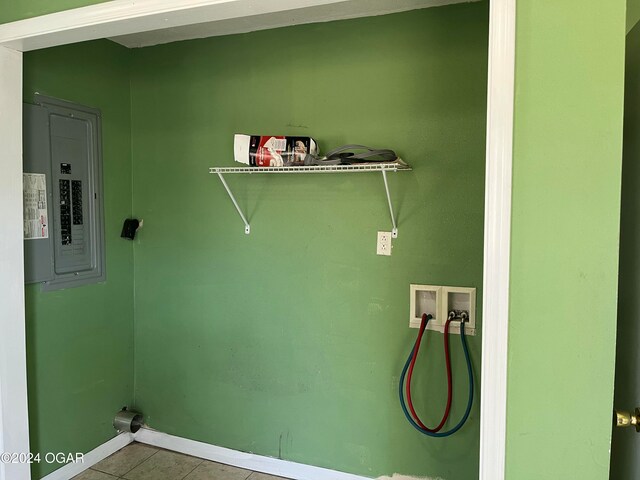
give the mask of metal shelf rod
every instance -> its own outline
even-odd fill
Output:
[[[250,225],[238,204],[234,196],[224,178],[222,173],[218,172],[218,176],[227,192],[235,207],[238,213],[242,219],[245,225],[245,234],[250,234]]]
[[[392,203],[387,179],[386,170],[383,169],[382,172],[383,179],[387,198],[393,228],[392,231],[392,238],[397,238],[398,235],[398,231],[397,227],[394,213]]]
[[[209,172],[213,174],[223,173],[244,174],[279,174],[286,173],[290,174],[297,173],[361,173],[381,171],[396,171],[411,170],[411,167],[400,160],[396,162],[389,162],[370,164],[336,165],[293,166],[269,167],[210,167]]]

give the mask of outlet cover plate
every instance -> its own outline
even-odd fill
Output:
[[[392,233],[390,232],[379,231],[377,234],[377,248],[376,252],[378,256],[379,255],[390,256],[392,248]]]

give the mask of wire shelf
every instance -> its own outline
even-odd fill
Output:
[[[387,162],[344,165],[328,165],[306,166],[259,167],[211,167],[208,173],[215,174],[258,174],[267,173],[271,174],[278,173],[359,173],[387,171],[390,172],[411,170],[410,166],[400,160],[395,162]]]
[[[225,179],[223,174],[259,174],[266,173],[270,174],[297,173],[354,173],[381,172],[382,174],[392,225],[392,237],[396,239],[398,232],[387,179],[387,172],[394,172],[411,170],[410,166],[399,159],[393,162],[367,163],[347,165],[327,165],[305,166],[261,167],[212,167],[208,170],[210,174],[217,174],[245,226],[245,234],[250,234],[252,228]]]

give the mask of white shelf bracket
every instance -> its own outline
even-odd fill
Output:
[[[357,164],[339,165],[284,166],[278,167],[242,167],[238,166],[230,167],[209,167],[209,173],[218,175],[233,204],[245,225],[245,234],[250,234],[250,225],[225,180],[222,174],[297,174],[314,173],[318,174],[325,173],[355,173],[382,172],[389,210],[391,218],[392,226],[391,236],[396,239],[398,235],[398,230],[395,217],[387,179],[387,172],[407,171],[411,170],[411,167],[398,158],[396,161],[384,163],[378,162]]]
[[[390,214],[392,223],[392,238],[398,238],[398,231],[397,227],[394,213],[388,184],[387,175],[386,176],[387,170],[382,168],[382,173],[389,209]]]
[[[234,196],[224,178],[222,173],[216,172],[228,194],[234,205],[237,211],[245,225],[245,234],[250,234],[250,225],[238,204]]]

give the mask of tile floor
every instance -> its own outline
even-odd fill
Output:
[[[169,451],[138,443],[132,443],[92,467],[74,478],[74,480],[114,480],[118,479],[131,480],[286,480],[281,478],[208,461],[178,453]]]

